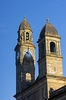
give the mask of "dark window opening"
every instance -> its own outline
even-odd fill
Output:
[[[29,33],[27,31],[26,36],[26,40],[29,40]]]
[[[50,44],[50,52],[56,52],[55,45],[54,41],[53,43],[52,41]]]

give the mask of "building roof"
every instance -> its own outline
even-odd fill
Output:
[[[27,20],[26,19],[24,15],[24,19],[21,23],[19,27],[19,30],[23,30],[27,29],[32,31],[31,27]]]
[[[40,38],[42,38],[46,35],[44,34],[54,35],[58,35],[58,33],[55,27],[50,23],[49,24],[49,19],[47,17],[47,22],[42,29],[40,33]]]

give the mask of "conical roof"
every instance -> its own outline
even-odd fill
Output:
[[[44,37],[46,33],[47,36],[47,34],[52,35],[58,35],[58,33],[55,27],[50,23],[49,23],[48,19],[47,22],[42,29],[40,33],[40,38]]]
[[[27,29],[32,31],[31,27],[27,20],[26,19],[24,15],[24,19],[21,23],[19,27],[19,30],[23,30]]]

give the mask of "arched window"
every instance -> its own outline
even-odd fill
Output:
[[[55,45],[54,41],[53,43],[52,41],[50,44],[50,52],[56,52]]]
[[[27,31],[26,36],[26,40],[29,40],[29,33]]]
[[[31,82],[31,74],[30,73],[26,73],[26,81]]]

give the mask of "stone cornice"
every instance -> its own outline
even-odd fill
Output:
[[[55,78],[61,80],[66,81],[66,77],[60,76],[50,75],[48,74],[46,75],[47,79],[51,78]]]

